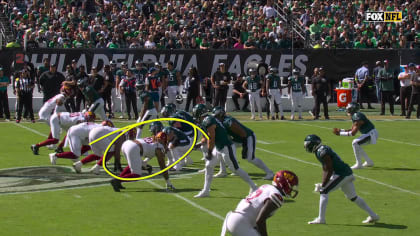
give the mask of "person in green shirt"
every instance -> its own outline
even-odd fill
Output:
[[[176,95],[178,95],[182,92],[178,90],[181,88],[182,79],[181,81],[181,73],[174,67],[174,63],[172,61],[168,61],[167,64],[167,97],[168,95],[167,103],[171,103],[175,104],[176,102]]]
[[[6,121],[10,121],[10,117],[9,106],[8,101],[7,88],[10,83],[10,81],[8,77],[4,75],[4,71],[2,67],[0,67],[0,118],[3,118],[3,114],[5,115]]]
[[[273,171],[269,169],[263,161],[255,156],[256,141],[256,137],[254,132],[236,119],[234,117],[226,115],[224,108],[218,106],[213,108],[212,112],[213,116],[217,118],[224,126],[227,131],[228,135],[231,137],[233,142],[237,145],[242,145],[242,159],[246,160],[260,169],[264,171],[266,175],[264,178],[266,180],[272,180],[274,176]],[[227,176],[225,165],[222,159],[221,161],[219,173],[213,177],[223,177]]]
[[[361,146],[369,144],[376,144],[378,137],[378,133],[373,124],[364,114],[359,111],[359,104],[352,102],[347,105],[346,109],[347,115],[351,116],[352,122],[353,123],[351,129],[346,130],[342,129],[334,128],[333,133],[338,136],[354,136],[359,130],[362,135],[352,141],[352,145],[356,161],[356,164],[351,167],[353,169],[360,169],[364,167],[372,167],[374,164],[367,154]],[[362,158],[366,161],[362,164]]]
[[[291,120],[294,120],[294,113],[296,109],[296,107],[299,113],[299,119],[302,119],[302,107],[303,97],[306,92],[306,88],[304,84],[304,77],[299,74],[300,72],[296,67],[292,72],[292,77],[291,75],[288,79],[288,92],[289,98],[291,101],[292,108],[291,109]]]
[[[204,104],[197,104],[193,109],[192,115],[198,124],[200,124],[209,137],[207,141],[203,138],[200,144],[202,151],[206,153],[205,158],[205,180],[203,189],[194,197],[198,198],[207,197],[210,195],[210,187],[213,177],[214,168],[219,162],[217,156],[218,156],[227,164],[229,169],[236,174],[250,186],[252,192],[258,188],[246,172],[240,168],[236,158],[236,147],[230,139],[226,130],[221,122],[213,116],[207,114],[207,109]]]
[[[77,85],[84,96],[87,103],[91,104],[88,110],[94,113],[99,113],[99,115],[103,121],[109,120],[106,115],[104,107],[104,101],[103,99],[93,86],[89,84],[88,83],[87,79],[82,79],[77,82]]]
[[[390,107],[390,112],[392,116],[394,113],[394,100],[393,96],[394,92],[394,72],[389,66],[389,61],[385,59],[384,63],[384,67],[380,69],[378,73],[378,77],[380,81],[381,99],[381,111],[380,115],[385,115],[385,103],[388,102]]]
[[[356,204],[356,205],[369,214],[366,220],[361,222],[365,224],[374,223],[379,220],[379,216],[374,212],[372,210],[362,198],[356,194],[354,183],[355,178],[351,169],[332,149],[332,148],[326,145],[322,145],[321,138],[313,134],[307,136],[304,141],[304,147],[307,152],[314,153],[317,159],[322,164],[323,174],[322,183],[315,184],[315,192],[320,192],[319,215],[312,221],[308,222],[308,224],[326,224],[326,212],[329,196],[330,193],[340,188],[348,199]]]
[[[270,66],[269,69],[269,73],[266,77],[266,83],[265,83],[268,101],[269,101],[271,119],[274,120],[274,112],[276,112],[276,119],[279,119],[278,111],[279,112],[280,110],[280,116],[281,114],[280,120],[285,120],[284,116],[282,102],[281,103],[282,89],[287,87],[286,86],[282,87],[281,84],[281,80],[278,74],[278,69],[274,67]]]

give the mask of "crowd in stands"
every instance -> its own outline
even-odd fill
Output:
[[[281,15],[287,19],[294,18],[306,32],[306,40],[310,40],[312,48],[420,48],[420,30],[419,22],[420,10],[420,2],[412,0],[379,1],[369,0],[362,1],[340,0],[315,0],[311,1],[269,0],[264,1],[226,0],[205,1],[201,0],[168,0],[128,0],[124,1],[106,0],[52,0],[48,1],[30,0],[20,1],[16,0],[8,1],[2,0],[3,11],[9,18],[10,25],[20,45],[22,45],[26,33],[28,47],[71,48],[136,48],[159,49],[265,49],[290,48],[293,40],[295,49],[304,47],[305,40],[292,33],[291,25],[284,21],[275,8],[277,4],[282,11]],[[402,23],[364,23],[365,11],[402,11],[403,19]]]

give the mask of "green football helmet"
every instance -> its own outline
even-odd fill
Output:
[[[162,123],[163,122],[157,121],[150,123],[149,131],[154,135],[155,135],[161,131],[162,131],[164,127]]]
[[[170,103],[166,104],[166,105],[172,108],[174,112],[175,112],[177,108],[175,104],[173,103]]]
[[[219,117],[222,118],[224,117],[226,113],[224,109],[224,108],[221,107],[221,106],[217,106],[213,108],[212,113],[215,117]]]
[[[167,127],[163,128],[162,132],[168,135],[171,133],[171,127]]]
[[[359,111],[360,109],[359,104],[354,102],[349,103],[346,107],[346,112],[350,114],[353,114]]]
[[[321,138],[319,136],[315,135],[312,134],[307,136],[304,141],[304,148],[305,148],[307,152],[312,153],[316,151],[317,149],[321,144]]]
[[[207,113],[207,111],[206,106],[203,104],[196,104],[198,105],[194,106],[192,113],[192,116],[197,120],[201,120],[199,119]]]
[[[161,113],[162,117],[166,118],[169,117],[175,113],[175,111],[172,106],[171,106],[169,104],[165,105],[161,110]]]

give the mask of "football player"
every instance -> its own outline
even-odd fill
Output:
[[[140,96],[143,106],[141,113],[137,121],[137,122],[141,122],[157,118],[158,114],[152,97],[152,93],[145,91]],[[142,129],[144,125],[142,125],[138,127],[137,132],[137,139],[141,138],[142,130]]]
[[[64,104],[65,100],[71,95],[71,88],[67,86],[63,86],[60,90],[60,94],[58,94],[46,101],[42,106],[39,111],[39,120],[44,121],[50,126],[50,119],[53,114],[57,112],[65,109]],[[52,135],[51,131],[48,136],[47,140],[37,144],[31,145],[31,149],[34,155],[39,155],[39,147],[46,146],[48,145],[51,149],[56,143]]]
[[[262,120],[263,119],[262,114],[262,108],[260,96],[261,89],[263,85],[263,81],[257,73],[256,69],[252,68],[248,70],[250,74],[246,79],[243,84],[243,88],[246,90],[249,95],[249,100],[251,107],[251,111],[252,115],[250,119],[255,120],[255,104],[257,107],[258,111],[260,120]]]
[[[191,146],[191,141],[189,137],[179,129],[172,127],[165,127],[162,131],[166,134],[167,138],[169,152],[168,153],[169,166],[170,165],[176,161],[181,157],[188,151]],[[179,163],[174,166],[174,169],[177,173],[181,170],[185,163],[184,161],[180,161]]]
[[[91,148],[89,145],[89,132],[95,128],[101,126],[110,125],[111,121],[103,121],[102,125],[91,122],[85,122],[71,127],[68,131],[66,141],[66,146],[70,146],[70,152],[57,153],[53,153],[49,154],[50,160],[52,165],[56,165],[57,158],[61,158],[70,159],[75,162],[82,154],[90,150]]]
[[[215,107],[212,112],[214,116],[221,122],[223,123],[224,127],[234,143],[238,145],[242,145],[242,159],[246,159],[246,160],[262,170],[266,173],[265,180],[270,180],[274,178],[274,174],[265,164],[261,159],[255,157],[256,137],[254,132],[250,129],[245,126],[236,119],[232,117],[227,115],[222,107]],[[223,177],[227,175],[224,163],[221,163],[220,172],[213,177]]]
[[[281,80],[279,76],[278,75],[278,69],[274,67],[270,67],[269,69],[270,73],[266,76],[267,81],[266,82],[266,91],[268,91],[267,96],[269,101],[270,107],[270,115],[272,120],[277,119],[279,119],[278,112],[277,110],[276,117],[274,117],[275,110],[275,106],[277,106],[280,112],[280,119],[284,121],[284,116],[282,104],[281,99],[283,86],[282,88],[281,84]]]
[[[350,168],[354,169],[360,169],[364,167],[372,167],[374,164],[372,160],[368,157],[367,153],[363,150],[362,145],[372,144],[376,144],[378,137],[378,133],[373,124],[364,114],[359,111],[359,104],[352,102],[347,105],[346,110],[347,114],[351,117],[353,124],[351,128],[347,130],[335,128],[333,129],[333,133],[339,136],[354,136],[359,131],[361,132],[361,136],[353,140],[352,144],[355,157],[357,163]],[[362,164],[362,158],[366,161]]]
[[[203,188],[195,197],[197,198],[208,197],[210,192],[210,186],[213,178],[214,166],[219,163],[218,158],[222,158],[230,170],[241,177],[250,187],[252,192],[258,188],[246,172],[240,168],[236,158],[236,150],[235,146],[229,138],[226,130],[221,122],[211,115],[207,115],[207,110],[204,104],[197,104],[193,109],[193,116],[201,125],[204,130],[208,134],[209,138],[206,145],[207,151],[205,165],[205,179]]]
[[[165,169],[165,162],[164,160],[165,156],[166,134],[160,131],[157,135],[152,138],[137,139],[133,140],[128,140],[124,142],[121,149],[124,154],[125,158],[127,159],[128,165],[119,176],[123,178],[137,178],[141,176],[142,172],[142,168],[143,164],[142,157],[148,157],[150,158],[156,156],[158,160],[161,169]],[[116,179],[112,179],[111,184],[115,192],[120,192],[120,189],[126,189],[122,185],[120,180]],[[166,190],[176,190],[169,179],[168,171],[167,171],[162,174],[166,182]]]
[[[172,61],[168,61],[167,63],[168,79],[168,83],[167,92],[168,98],[167,103],[171,103],[175,104],[175,99],[176,95],[180,94],[179,87],[180,89],[181,83],[181,73],[174,67],[174,63]]]
[[[274,214],[278,208],[280,208],[284,203],[284,198],[286,197],[295,198],[299,192],[297,191],[298,185],[298,177],[293,172],[285,170],[277,172],[273,179],[272,184],[266,184],[261,186],[256,190],[240,201],[235,210],[228,213],[224,221],[221,235],[224,236],[227,230],[232,236],[267,236],[266,220]]]
[[[321,139],[316,135],[308,135],[304,141],[304,147],[308,153],[314,153],[319,162],[322,164],[323,174],[322,183],[315,184],[315,191],[320,193],[319,216],[312,221],[308,222],[308,224],[325,224],[326,222],[325,216],[330,192],[337,190],[339,188],[343,191],[347,198],[359,206],[362,210],[366,211],[369,215],[362,223],[373,223],[379,220],[379,216],[371,210],[371,209],[363,199],[356,194],[355,188],[353,182],[355,179],[351,168],[345,163],[341,159],[329,146],[323,145],[321,143]]]
[[[83,159],[73,164],[74,169],[77,173],[81,173],[82,166],[95,160],[99,160],[89,171],[95,174],[99,174],[102,164],[105,152],[108,146],[121,132],[117,132],[94,143],[90,146],[93,152],[94,153],[89,155]],[[122,171],[120,160],[120,152],[122,143],[127,140],[135,138],[135,128],[127,132],[114,142],[106,154],[105,161],[108,161],[113,155],[115,158],[114,167],[114,171]],[[104,121],[110,123],[106,126],[100,126],[93,129],[89,132],[89,143],[90,143],[106,135],[119,129],[120,128],[115,128],[111,121]]]
[[[82,79],[77,82],[77,85],[88,103],[91,104],[88,110],[95,113],[99,113],[99,115],[103,121],[108,120],[108,119],[105,112],[104,105],[104,101],[100,94],[97,92],[93,86],[89,85],[87,79]]]
[[[50,126],[52,138],[49,138],[41,143],[32,145],[31,149],[32,149],[35,155],[38,155],[39,149],[40,147],[58,143],[60,138],[61,133],[61,129],[65,130],[67,131],[70,127],[82,122],[93,122],[95,119],[95,114],[91,112],[84,112],[86,113],[78,112],[73,113],[65,112],[58,112],[53,114],[50,118]],[[63,148],[66,137],[66,135],[55,150],[58,154],[59,153],[63,152]]]
[[[306,93],[306,88],[304,84],[304,78],[301,76],[299,76],[299,70],[297,69],[293,69],[292,73],[294,74],[288,78],[288,91],[289,99],[291,99],[291,120],[294,120],[294,113],[297,107],[299,114],[299,119],[302,119],[302,110],[303,94]]]

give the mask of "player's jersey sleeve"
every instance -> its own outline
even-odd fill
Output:
[[[353,122],[364,120],[364,118],[365,118],[363,114],[359,112],[355,113],[352,115],[352,118]]]
[[[206,128],[206,129],[211,126],[215,124],[216,124],[215,119],[214,121],[215,118],[211,116],[207,116],[207,118],[206,116],[202,123],[202,126]]]
[[[278,191],[278,189],[276,193],[275,191],[270,192],[270,193],[269,197],[272,202],[278,207],[281,207],[283,205],[284,201],[283,197],[281,195]]]

